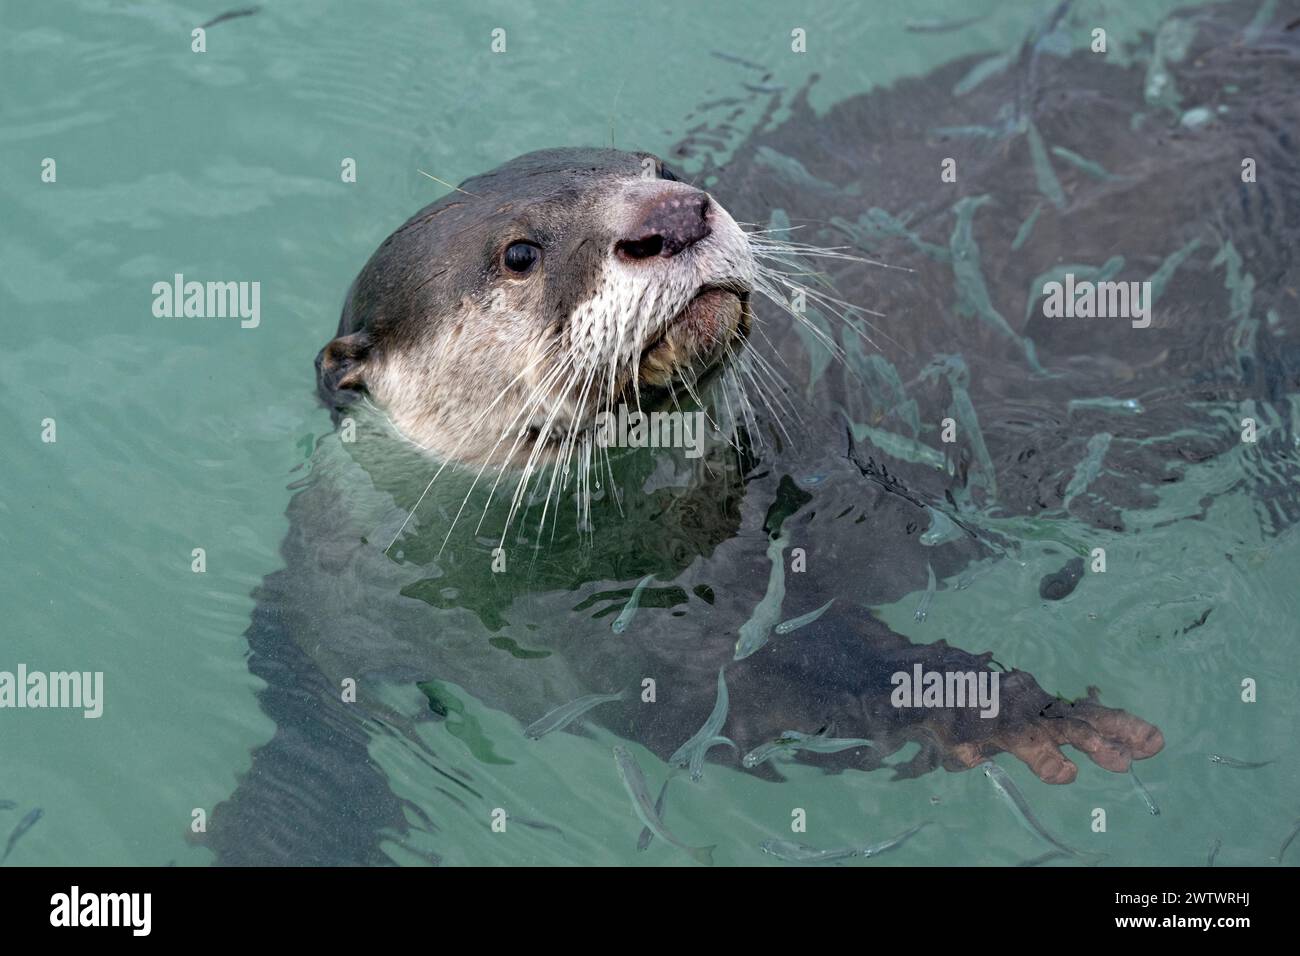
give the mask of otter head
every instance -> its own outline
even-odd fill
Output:
[[[652,155],[604,149],[558,149],[527,154],[462,184],[457,190],[423,209],[384,241],[352,285],[336,337],[317,356],[319,391],[334,408],[368,393],[405,436],[442,458],[473,464],[550,462],[589,430],[599,412],[625,402],[642,408],[669,399],[724,363],[750,330],[749,296],[757,271],[747,238],[729,214],[705,192],[679,181]]]

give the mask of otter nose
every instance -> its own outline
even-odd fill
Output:
[[[616,242],[615,251],[625,259],[637,260],[655,257],[671,257],[711,234],[708,218],[710,198],[702,192],[675,189],[647,202],[640,211],[640,220],[628,237]]]

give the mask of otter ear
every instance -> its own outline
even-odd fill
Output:
[[[318,391],[324,401],[332,407],[348,404],[355,400],[365,388],[364,374],[366,362],[371,350],[371,341],[367,332],[360,331],[335,338],[320,351],[316,359]]]

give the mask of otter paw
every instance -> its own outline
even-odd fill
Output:
[[[999,751],[1005,751],[1023,762],[1045,783],[1069,784],[1077,777],[1078,767],[1061,749],[1066,744],[1084,753],[1098,765],[1113,772],[1127,772],[1132,761],[1151,757],[1164,747],[1163,735],[1157,727],[1125,711],[1106,707],[1098,704],[1093,691],[1080,701],[1068,702],[1044,695],[1030,677],[1022,672],[1009,674],[1020,691],[1038,690],[1037,706],[1026,706],[1037,694],[1016,694],[1013,705],[1005,709],[987,735],[954,743],[948,748],[950,756],[963,768],[973,768]]]
[[[1067,745],[1083,752],[1098,765],[1122,775],[1133,761],[1151,757],[1165,746],[1165,737],[1156,726],[1123,710],[1110,709],[1098,703],[1095,689],[1089,688],[1088,696],[1072,703],[1047,695],[1025,671],[1011,671],[1004,675],[1001,713],[987,722],[977,718],[950,725],[936,735],[946,742],[949,769],[970,769],[1003,750],[1024,763],[1045,783],[1073,783],[1080,769],[1061,749]]]

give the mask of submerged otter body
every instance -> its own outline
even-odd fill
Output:
[[[1216,40],[1208,17],[1190,54],[1239,85],[1256,112],[1217,120],[1214,132],[1180,129],[1146,96],[1143,68],[1117,68],[1084,54],[1028,59],[960,100],[951,93],[972,63],[844,103],[818,121],[800,99],[787,122],[740,145],[698,212],[710,235],[656,204],[701,196],[637,153],[555,151],[509,163],[416,215],[377,252],[349,294],[337,336],[319,358],[321,393],[356,429],[356,442],[325,438],[290,505],[284,569],[266,578],[248,636],[264,709],[278,725],[233,797],[214,812],[209,840],[222,862],[386,863],[381,841],[410,826],[411,798],[395,794],[369,750],[390,735],[434,765],[415,724],[445,714],[460,691],[526,724],[569,699],[656,683],[653,705],[630,693],[588,717],[666,758],[706,721],[723,668],[731,702],[723,732],[744,752],[788,729],[871,739],[875,748],[813,759],[830,768],[872,769],[909,742],[921,748],[899,774],[967,768],[1007,750],[1051,783],[1075,778],[1064,744],[1117,772],[1162,747],[1155,726],[1089,697],[1064,704],[1021,669],[1001,674],[1000,714],[893,706],[894,673],[990,671],[998,634],[971,633],[969,650],[908,640],[870,612],[925,589],[928,573],[955,583],[977,562],[1017,554],[1016,519],[1070,515],[1105,529],[1238,439],[1212,408],[1274,401],[1300,368],[1286,288],[1296,286],[1297,160],[1285,141],[1300,116],[1275,79],[1296,56],[1252,57]],[[762,273],[723,206],[744,222],[800,225],[810,243],[849,246],[912,272],[830,261],[836,298],[886,313],[850,312],[842,326],[822,307],[810,317],[844,354],[819,362],[807,328],[754,297]],[[595,402],[565,365],[605,370],[604,404],[653,396],[667,408],[752,399],[697,462],[673,450],[590,451],[589,478],[549,484],[544,466],[571,460],[576,475]],[[1190,245],[1163,283],[1150,329],[1107,320],[1046,321],[1032,289],[1062,262],[1100,269],[1115,277],[1145,279]],[[787,573],[783,620],[835,603],[813,623],[735,660],[736,637],[766,593],[771,539],[806,554],[808,573]],[[1260,492],[1278,529],[1300,515],[1286,470],[1260,470]],[[610,277],[639,292],[627,327],[600,325],[628,308],[600,306]],[[1092,434],[1113,435],[1098,474],[1081,490],[1074,480]],[[1240,155],[1267,157],[1274,174],[1255,191],[1238,192]],[[543,251],[521,280],[506,275],[506,249],[522,241]],[[653,575],[630,626],[615,636],[609,624],[644,577]],[[445,774],[447,791],[479,808],[472,778]],[[462,442],[500,394],[509,415]],[[948,131],[983,116],[998,135],[968,139]],[[1141,416],[1071,401],[1138,399]],[[680,336],[640,379],[638,363],[668,336]],[[921,542],[940,515],[953,529],[939,544]],[[419,446],[464,463],[439,472]],[[782,382],[758,365],[740,376],[748,353],[782,371]],[[940,182],[943,157],[957,158],[958,183]],[[1086,155],[1113,179],[1061,160]],[[1259,276],[1243,312],[1240,274]],[[357,703],[339,701],[346,678],[358,682]],[[1011,602],[1038,601],[1036,576]],[[1269,312],[1290,317],[1259,331],[1256,318]],[[957,442],[940,441],[945,418],[956,423]],[[512,397],[512,375],[539,374]],[[1196,82],[1174,75],[1189,97]]]

